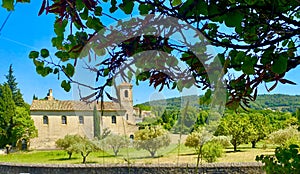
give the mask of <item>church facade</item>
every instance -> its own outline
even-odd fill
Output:
[[[110,102],[103,102],[103,112],[101,109],[101,102],[89,103],[78,101],[66,101],[54,99],[51,88],[49,91],[48,95],[45,100],[33,100],[30,110],[31,112],[31,116],[38,131],[38,136],[30,141],[30,148],[35,149],[51,149],[55,148],[55,141],[60,138],[62,138],[66,135],[78,134],[82,136],[85,136],[91,139],[94,138],[93,113],[95,106],[100,116],[100,126],[101,132],[105,129],[109,129],[112,134],[117,134],[126,135],[132,138],[134,134],[138,129],[136,125],[136,121],[139,117],[135,114],[136,110],[133,106],[132,89],[132,85],[128,83],[122,83],[117,87],[120,103]]]

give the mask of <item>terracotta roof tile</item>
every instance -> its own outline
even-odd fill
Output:
[[[82,111],[86,111],[93,110],[94,108],[94,104],[98,105],[97,106],[98,111],[99,110],[101,109],[101,105],[99,101],[98,104],[94,103],[89,103],[78,101],[73,101],[69,100],[65,101],[57,100],[33,100],[31,105],[30,110],[33,111],[43,110],[43,111],[47,110],[52,111],[75,111],[73,110]],[[104,102],[104,110],[121,110],[120,106],[118,103],[110,102]]]

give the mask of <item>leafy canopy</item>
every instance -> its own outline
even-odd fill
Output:
[[[82,57],[87,57],[87,62],[101,57],[101,62],[87,67],[96,74],[96,81],[103,79],[102,83],[97,83],[89,88],[96,91],[90,95],[82,98],[86,100],[96,100],[103,97],[105,87],[112,86],[115,75],[119,75],[127,82],[134,76],[137,84],[141,81],[149,80],[150,85],[161,90],[165,88],[176,89],[190,88],[193,84],[204,89],[210,88],[213,92],[217,81],[222,81],[222,86],[226,86],[228,99],[227,105],[232,108],[236,108],[240,105],[248,105],[250,100],[255,100],[258,86],[262,83],[271,84],[267,89],[271,92],[279,83],[286,84],[296,84],[285,78],[285,74],[300,65],[299,52],[299,29],[300,7],[298,1],[275,0],[264,1],[252,0],[232,0],[228,1],[218,0],[207,1],[203,0],[196,1],[192,0],[176,0],[168,1],[142,0],[98,1],[94,0],[82,1],[58,1],[43,0],[42,5],[38,14],[49,13],[56,15],[56,20],[53,27],[55,34],[51,41],[53,46],[58,50],[54,54],[58,61],[53,60],[49,52],[44,48],[39,51],[32,51],[29,55],[35,65],[38,74],[46,76],[52,73],[57,75],[64,74],[68,80],[62,80],[61,85],[66,91],[70,91],[71,83],[86,87],[86,85],[74,79],[75,69],[78,59]],[[130,17],[135,14],[146,15],[152,14],[157,15],[162,19],[169,17],[181,20],[175,21],[175,25],[169,23],[159,24],[154,21],[158,18],[144,17],[137,18],[127,21],[122,19],[126,17]],[[140,60],[131,61],[133,56],[148,50],[157,50],[154,54]],[[187,25],[201,35],[198,42],[194,42],[193,34],[185,36]],[[221,50],[217,56],[207,55],[206,53],[208,44]],[[13,10],[14,0],[3,0],[2,6],[8,10]],[[179,72],[176,68],[180,61],[189,67],[187,71]],[[138,69],[127,74],[121,71],[128,65],[133,65]],[[183,43],[175,42],[170,38],[176,34],[182,36]],[[224,73],[220,77],[216,75],[217,64],[221,64]],[[117,21],[116,27],[111,27],[103,21]],[[16,0],[20,2],[28,2],[28,0]],[[161,52],[169,54],[177,56],[167,56]],[[162,30],[163,35],[156,35]],[[239,72],[233,76],[231,72]],[[89,50],[84,49],[88,44]],[[199,55],[204,59],[198,60]],[[144,28],[148,30],[141,33]],[[96,35],[98,39],[93,39]],[[193,50],[189,48],[198,48]]]

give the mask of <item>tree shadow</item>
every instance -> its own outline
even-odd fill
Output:
[[[66,157],[62,158],[49,159],[49,161],[62,161],[75,160],[80,158],[77,157],[73,157],[70,159]]]
[[[152,157],[150,156],[145,156],[133,157],[129,157],[129,160],[142,159],[155,159],[163,157],[165,155],[159,155],[157,156]],[[124,157],[123,159],[126,161],[127,159]]]
[[[101,158],[105,157],[106,158],[119,157],[121,155],[115,156],[110,154],[107,154],[99,156],[96,157]]]
[[[100,162],[94,161],[86,161],[84,164],[95,164],[99,163]],[[75,162],[77,163],[73,163],[76,164],[83,164],[82,162]]]
[[[245,150],[241,150],[233,151],[235,150],[232,150],[224,152],[227,153],[232,153],[243,152],[247,152]]]

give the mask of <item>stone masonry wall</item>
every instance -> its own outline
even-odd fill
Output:
[[[161,164],[157,165],[141,165],[110,165],[90,164],[82,165],[78,164],[62,165],[40,165],[18,164],[4,163],[0,163],[0,174],[86,174],[84,173],[93,174],[125,174],[129,173],[136,174],[190,174],[195,173],[195,166],[187,165],[188,164],[178,166],[174,165],[165,165]],[[260,174],[264,173],[262,163],[218,163],[206,164],[200,167],[197,173],[214,174]]]

